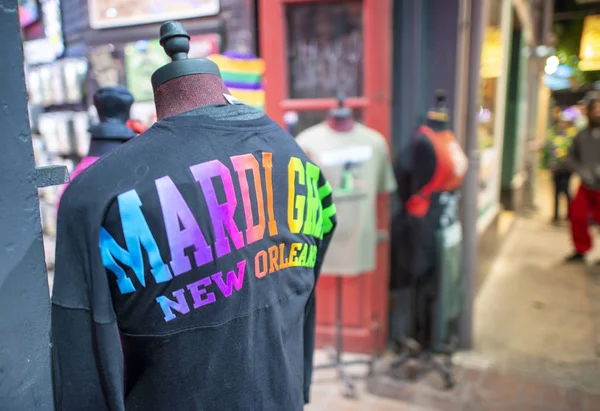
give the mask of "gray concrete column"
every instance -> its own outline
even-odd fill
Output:
[[[459,341],[460,347],[464,349],[471,349],[473,345],[473,305],[474,301],[477,270],[477,223],[478,209],[477,205],[479,174],[479,158],[477,118],[476,114],[479,99],[481,55],[483,42],[484,28],[484,12],[485,6],[484,1],[472,0],[471,5],[470,22],[471,32],[470,39],[468,97],[467,101],[466,126],[466,141],[465,148],[469,161],[469,165],[463,186],[462,195],[463,249],[463,265],[465,273],[465,305],[461,315]]]
[[[53,410],[50,357],[50,309],[47,276],[45,264],[33,152],[28,116],[17,0],[0,0],[0,87],[0,139],[2,146],[0,152],[0,236],[0,285],[0,408],[4,410],[42,411]]]

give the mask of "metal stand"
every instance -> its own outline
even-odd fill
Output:
[[[368,364],[370,367],[369,372],[371,372],[373,360],[369,361],[364,360],[346,361],[342,361],[343,345],[343,333],[342,314],[343,310],[342,297],[342,276],[336,276],[336,292],[337,296],[336,300],[336,329],[335,348],[329,348],[329,353],[330,363],[316,366],[315,365],[314,370],[335,368],[338,373],[338,378],[343,382],[344,386],[343,395],[348,398],[357,398],[356,387],[352,378],[347,372],[345,368],[347,366],[361,364]]]
[[[407,337],[396,343],[402,353],[390,364],[395,378],[402,379],[416,380],[421,376],[432,371],[438,373],[444,381],[445,389],[450,389],[454,387],[454,379],[452,371],[452,355],[455,350],[456,345],[456,341],[452,341],[447,347],[441,347],[436,351],[446,357],[443,362],[437,359],[432,351],[426,348],[423,348],[421,344],[412,338]],[[413,324],[414,336],[418,333],[424,334],[430,327],[429,319],[425,319],[425,331],[418,329],[417,324],[418,313],[417,286],[411,291],[410,296],[411,315],[413,319]],[[399,369],[410,366],[412,362],[417,363],[410,367],[408,372]],[[427,307],[426,316],[431,316],[430,307]]]

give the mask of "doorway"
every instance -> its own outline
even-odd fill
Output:
[[[324,120],[329,110],[337,105],[336,96],[341,92],[346,96],[345,105],[353,109],[355,118],[367,126],[381,132],[390,142],[391,122],[391,0],[259,0],[259,18],[260,54],[266,65],[265,82],[267,115],[285,127],[284,117],[288,112],[297,114],[298,121],[294,130],[295,134]],[[389,242],[384,235],[377,248],[378,262],[375,271],[343,279],[343,335],[345,351],[368,353],[384,348],[387,337],[389,284],[388,278]],[[333,343],[335,335],[336,291],[334,273],[322,273],[317,289],[317,347]],[[385,233],[389,228],[389,199],[382,196],[377,206],[378,226]]]

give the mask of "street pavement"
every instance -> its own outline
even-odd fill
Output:
[[[455,355],[457,386],[451,391],[440,390],[440,380],[433,375],[417,383],[400,382],[390,377],[386,361],[380,363],[375,376],[367,380],[367,391],[356,400],[343,399],[340,382],[318,378],[320,371],[315,374],[313,402],[305,411],[367,411],[371,410],[454,411],[600,411],[600,267],[591,264],[600,258],[600,247],[592,254],[588,265],[565,265],[562,260],[571,252],[568,226],[566,222],[556,226],[550,223],[553,204],[552,189],[548,175],[541,174],[538,185],[538,212],[527,217],[521,216],[514,219],[504,241],[498,250],[498,255],[478,293],[474,308],[475,349]],[[390,399],[381,400],[371,394]]]

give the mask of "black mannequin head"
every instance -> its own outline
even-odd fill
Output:
[[[447,98],[445,90],[435,90],[435,101],[434,105],[427,113],[427,124],[435,130],[444,129],[449,128],[449,115],[447,105]]]
[[[230,94],[221,77],[218,66],[213,61],[206,59],[188,59],[190,37],[181,23],[171,21],[163,24],[160,30],[160,42],[166,53],[173,60],[154,72],[151,79],[154,91],[154,98],[158,120],[185,112],[202,106],[222,104],[227,104],[226,94]]]
[[[91,141],[88,156],[99,157],[106,154],[137,135],[126,123],[130,117],[130,110],[133,103],[133,97],[127,88],[120,86],[113,86],[101,88],[94,94],[94,104],[98,113],[100,122],[90,127]]]
[[[330,110],[328,114],[327,121],[329,127],[339,132],[348,132],[353,128],[354,124],[353,114],[351,109],[345,106],[345,96],[340,91],[337,98],[337,107]]]
[[[165,52],[173,61],[165,65],[156,70],[152,76],[152,82],[154,90],[157,90],[162,84],[179,77],[197,74],[206,74],[221,77],[218,66],[210,60],[206,59],[188,59],[188,53],[190,49],[190,37],[182,23],[174,21],[168,21],[163,24],[160,29],[160,44],[164,48]]]

